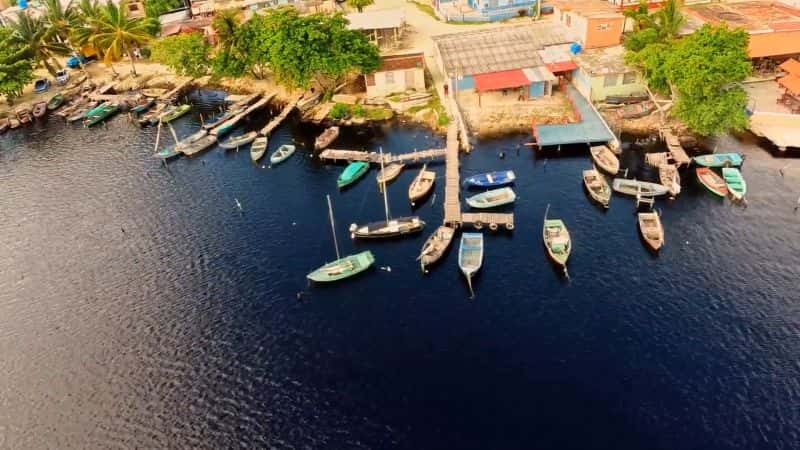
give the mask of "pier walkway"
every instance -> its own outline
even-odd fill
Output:
[[[297,97],[286,105],[278,116],[274,117],[265,127],[260,130],[259,135],[267,136],[284,121],[302,98],[302,95]]]
[[[336,149],[326,149],[321,152],[318,157],[323,160],[336,161],[361,161],[378,164],[381,164],[381,154],[376,152],[370,152],[354,150]],[[406,163],[417,163],[436,159],[445,156],[445,149],[427,149],[429,150],[416,151],[409,153],[397,154],[383,153],[383,163],[386,164],[397,162]]]
[[[540,125],[533,123],[533,133],[539,147],[556,146],[562,145],[616,142],[616,138],[600,115],[584,97],[571,84],[567,84],[567,95],[572,100],[574,108],[579,117],[580,123]]]

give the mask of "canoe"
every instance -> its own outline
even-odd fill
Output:
[[[658,214],[654,212],[640,212],[638,215],[638,222],[641,235],[648,247],[654,251],[658,251],[664,244],[664,230]]]
[[[76,109],[74,114],[71,115],[66,118],[67,122],[74,122],[85,118],[89,112],[94,110],[99,103],[95,101],[91,101],[84,106]]]
[[[177,157],[183,153],[175,147],[167,147],[169,148],[164,148],[157,151],[153,156],[154,157],[160,159],[168,160]]]
[[[466,202],[470,207],[480,209],[490,208],[500,206],[514,202],[516,198],[514,191],[509,186],[497,189],[491,190],[466,198]]]
[[[456,230],[447,226],[440,226],[425,242],[418,257],[423,273],[426,272],[426,266],[430,266],[440,260],[450,245],[453,239]]]
[[[458,264],[461,271],[464,275],[466,279],[472,296],[474,296],[474,292],[472,288],[472,278],[480,269],[483,263],[484,249],[483,233],[463,233],[461,237],[458,259]]]
[[[747,185],[739,169],[733,168],[722,168],[722,176],[725,181],[726,185],[731,196],[734,200],[742,200],[746,194],[747,190]]]
[[[624,119],[633,119],[640,118],[646,116],[655,110],[655,105],[651,101],[633,104],[627,104],[620,108],[617,112],[618,117]]]
[[[47,102],[43,101],[39,101],[41,102],[38,102],[33,105],[32,114],[34,118],[40,118],[44,116],[46,114],[47,110]]]
[[[9,121],[9,128],[11,129],[15,129],[19,127],[21,125],[19,120],[14,118],[10,118]]]
[[[0,134],[1,134],[8,130],[9,126],[10,128],[10,123],[8,118],[0,118]]]
[[[705,167],[697,167],[696,172],[697,178],[703,186],[713,194],[724,198],[728,193],[728,189],[724,179],[712,170]]]
[[[366,270],[372,266],[375,260],[373,254],[368,250],[363,252],[346,256],[322,266],[308,274],[307,279],[316,282],[331,282],[351,277]]]
[[[373,222],[362,225],[354,224],[350,225],[351,238],[372,239],[377,239],[397,237],[419,232],[424,228],[425,224],[418,216],[410,216],[406,217],[401,217],[393,219]]]
[[[483,187],[497,187],[513,183],[515,180],[515,173],[510,170],[505,170],[503,171],[497,171],[479,174],[468,177],[464,180],[464,185],[468,186]]]
[[[76,112],[79,108],[83,107],[84,103],[85,103],[84,99],[80,98],[72,102],[67,106],[61,108],[57,111],[54,114],[60,117],[65,118],[70,116]]]
[[[620,166],[617,156],[605,145],[601,145],[599,146],[592,146],[590,149],[591,156],[597,167],[611,175],[615,175],[619,172]]]
[[[408,196],[413,206],[418,201],[426,196],[431,190],[434,184],[436,176],[436,172],[426,170],[426,165],[423,165],[423,167],[408,188]]]
[[[543,224],[543,241],[549,257],[552,261],[562,268],[566,269],[566,265],[571,252],[571,239],[567,228],[563,221],[559,219],[548,219],[546,212]]]
[[[660,184],[667,188],[670,196],[675,197],[681,192],[680,177],[677,167],[672,164],[661,164],[659,167],[659,176]]]
[[[612,186],[613,190],[619,193],[634,196],[639,194],[650,197],[667,195],[668,189],[660,184],[649,182],[629,179],[615,178],[613,181]]]
[[[583,182],[591,198],[606,208],[608,209],[611,195],[611,190],[604,176],[600,172],[595,169],[586,169],[582,173]]]
[[[210,122],[205,123],[202,127],[207,130],[215,128],[234,116],[244,112],[245,108],[241,107],[232,107],[232,108],[220,115]]]
[[[737,153],[715,153],[713,154],[709,154],[697,156],[693,158],[694,161],[698,166],[719,168],[722,167],[737,167],[742,165],[743,159],[741,155]]]
[[[387,165],[378,172],[376,179],[379,184],[383,184],[388,183],[392,181],[397,178],[404,168],[405,164],[401,163],[392,163]]]
[[[220,142],[220,147],[227,150],[231,149],[235,149],[242,146],[246,145],[254,141],[258,135],[258,133],[254,131],[247,133],[241,135],[232,137],[223,142]]]
[[[15,113],[21,125],[29,124],[32,120],[31,111],[26,105],[17,109]]]
[[[294,145],[288,144],[282,144],[270,157],[270,163],[273,165],[279,164],[287,159],[295,152],[296,148]]]
[[[323,133],[318,136],[315,141],[315,150],[321,150],[327,147],[339,136],[340,130],[339,126],[332,126],[323,131]]]
[[[47,109],[51,111],[56,109],[60,107],[64,102],[65,98],[63,94],[59,93],[54,96],[50,98],[46,105]]]
[[[241,112],[229,118],[215,128],[212,129],[209,133],[213,135],[222,136],[233,130],[238,124],[245,116],[245,112]]]
[[[343,171],[337,179],[337,187],[342,188],[351,184],[365,174],[369,169],[369,164],[362,161],[356,161],[349,164]]]
[[[182,104],[169,110],[163,114],[159,118],[162,123],[168,123],[175,120],[180,117],[189,112],[191,105],[186,104]]]
[[[192,156],[208,148],[216,143],[216,136],[205,135],[205,136],[190,144],[184,147],[176,148],[186,156]]]
[[[154,108],[142,115],[138,122],[140,126],[145,126],[154,124],[158,122],[158,118],[168,106],[166,103],[157,103]]]
[[[119,105],[115,103],[107,104],[97,110],[92,114],[87,116],[85,124],[87,127],[91,127],[104,121],[119,111]]]
[[[265,153],[267,149],[268,142],[268,138],[264,136],[255,138],[251,146],[250,153],[252,162],[256,162],[262,158]]]
[[[634,93],[636,94],[625,95],[607,96],[604,103],[611,104],[627,104],[643,102],[649,100],[649,96],[644,93]]]
[[[147,99],[144,103],[140,103],[132,108],[131,107],[131,112],[135,114],[141,114],[145,112],[153,106],[157,102],[153,99]]]
[[[206,131],[201,129],[193,134],[181,140],[175,145],[178,150],[189,147],[193,144],[206,137],[207,133]]]
[[[150,97],[159,97],[163,95],[167,92],[167,89],[157,88],[151,88],[147,89],[141,89],[140,92],[143,96]]]

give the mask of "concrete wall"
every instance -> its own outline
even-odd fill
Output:
[[[619,95],[629,95],[631,94],[645,92],[645,88],[641,79],[637,74],[635,82],[624,84],[624,74],[615,74],[617,75],[599,76],[591,77],[591,101],[595,102],[604,101],[608,96]],[[615,81],[615,84],[606,86],[606,76],[609,81]]]
[[[585,48],[597,48],[618,45],[621,41],[621,37],[625,22],[625,18],[621,16],[619,17],[595,18],[591,18],[587,20],[586,38],[583,44]]]
[[[582,69],[579,68],[572,71],[572,83],[576,88],[587,100],[591,100],[591,81],[589,75]]]
[[[545,95],[545,82],[533,82],[529,88],[529,97],[540,97]]]
[[[424,69],[408,69],[406,70],[399,70],[383,72],[376,72],[374,75],[374,85],[371,86],[367,81],[367,96],[371,97],[386,96],[395,93],[401,93],[408,90],[425,91]]]
[[[566,37],[571,40],[579,42],[583,45],[586,39],[586,34],[587,20],[573,11],[565,11],[557,7],[554,7],[554,12],[555,18],[564,28]]]

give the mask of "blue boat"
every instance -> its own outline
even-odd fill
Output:
[[[131,112],[135,114],[141,114],[145,112],[152,107],[155,103],[155,99],[150,99],[145,102],[137,105],[132,108],[131,107]]]
[[[463,233],[461,239],[458,258],[458,264],[467,281],[470,291],[472,297],[474,297],[474,292],[472,286],[472,278],[482,266],[484,249],[483,238],[483,233]]]
[[[743,159],[741,155],[737,153],[716,153],[712,154],[701,155],[694,158],[694,162],[699,166],[716,168],[725,167],[738,167],[742,165]]]
[[[504,171],[497,171],[470,176],[463,181],[466,186],[485,187],[494,187],[501,186],[513,183],[515,180],[515,176],[514,172],[510,170]]]

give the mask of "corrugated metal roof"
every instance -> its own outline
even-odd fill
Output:
[[[344,17],[349,21],[348,29],[355,30],[369,30],[382,29],[401,28],[405,20],[405,12],[401,9],[390,9],[348,14]]]
[[[440,53],[447,76],[472,75],[541,66],[542,61],[538,51],[547,46],[572,42],[566,38],[560,25],[550,22],[538,22],[538,23],[489,29],[477,31],[436,36],[432,37]]]
[[[530,83],[523,70],[516,69],[516,70],[505,71],[474,75],[475,86],[477,91],[487,91],[505,89],[515,88],[529,85]]]
[[[547,68],[542,66],[543,67],[529,68],[523,69],[523,71],[530,82],[554,81],[557,79]]]

